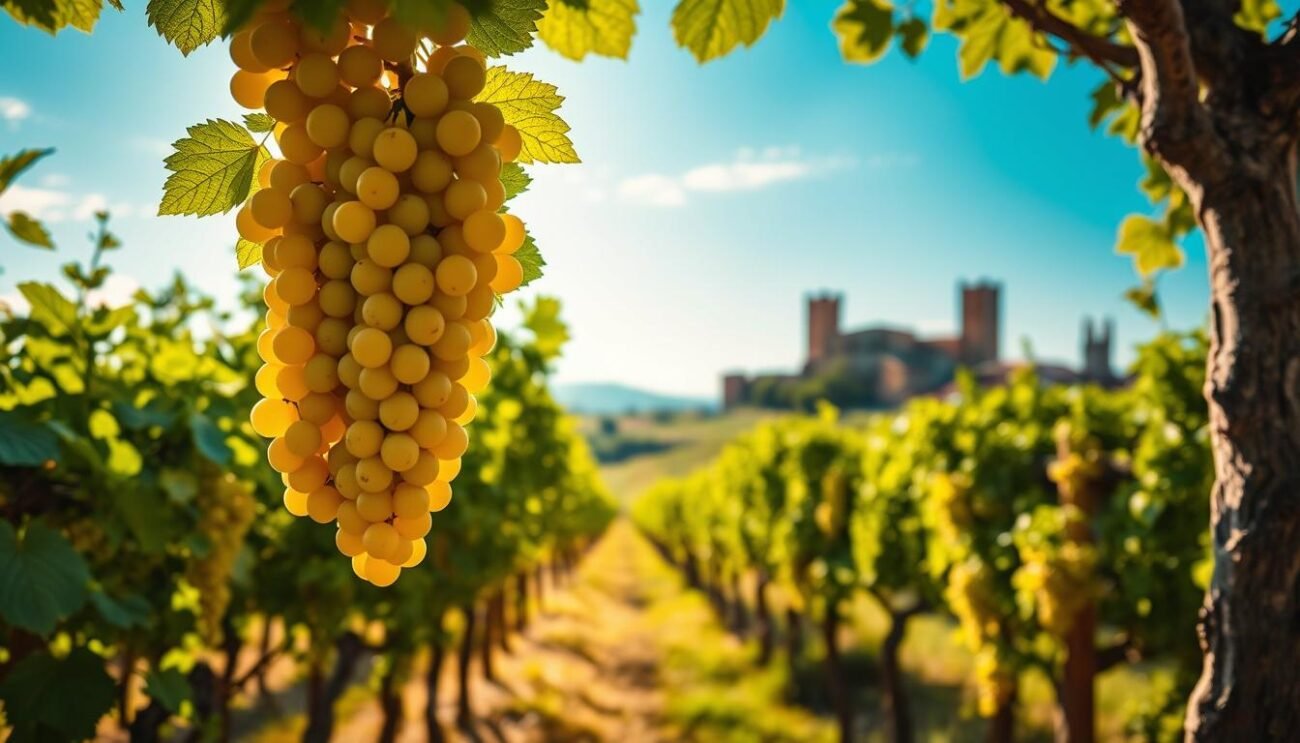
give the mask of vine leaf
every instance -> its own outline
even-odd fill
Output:
[[[750,46],[760,38],[773,20],[779,17],[784,10],[785,0],[680,0],[673,12],[671,23],[678,44],[691,52],[700,63],[725,55],[739,45]]]
[[[44,652],[28,656],[14,666],[0,685],[0,698],[4,703],[7,720],[13,727],[13,741],[84,740],[94,737],[98,720],[109,711],[115,701],[115,686],[105,669],[105,661],[86,647],[77,647],[60,659]]]
[[[1129,255],[1133,258],[1136,270],[1143,279],[1148,278],[1163,270],[1182,267],[1184,259],[1183,253],[1175,243],[1169,229],[1165,224],[1140,215],[1128,215],[1121,224],[1115,249],[1118,254]]]
[[[147,678],[145,693],[152,699],[157,701],[174,714],[180,714],[183,702],[190,700],[193,696],[193,691],[185,675],[179,670],[175,668],[151,670]]]
[[[547,265],[531,235],[526,235],[523,245],[515,252],[514,256],[521,264],[523,271],[523,278],[520,285],[521,288],[543,277],[543,268]]]
[[[547,6],[547,0],[497,0],[474,15],[467,42],[490,57],[508,56],[527,49],[532,45],[538,22]]]
[[[57,437],[47,426],[32,422],[12,411],[0,411],[0,464],[13,467],[39,467],[50,461],[59,462],[60,452]]]
[[[29,168],[38,160],[53,153],[54,148],[23,150],[12,156],[6,156],[0,159],[0,193],[4,192],[20,174]]]
[[[275,119],[267,113],[256,113],[246,114],[243,118],[245,126],[251,133],[264,133],[272,131],[276,123]]]
[[[626,59],[636,30],[635,18],[640,9],[636,0],[587,0],[580,5],[568,2],[553,2],[537,25],[538,35],[551,49],[569,59],[582,60],[587,54]]]
[[[580,160],[568,135],[569,125],[555,112],[564,100],[554,85],[537,80],[529,73],[511,72],[502,67],[492,67],[487,70],[486,85],[477,99],[495,104],[500,109],[505,121],[518,129],[522,140],[522,148],[517,161],[525,164],[534,162],[555,163],[576,163]]]
[[[0,522],[0,614],[7,623],[41,635],[49,635],[58,622],[79,609],[86,601],[90,573],[83,559],[60,533],[37,520],[27,526],[21,538],[9,522]]]
[[[849,0],[839,11],[832,23],[832,28],[839,38],[841,54],[847,62],[868,63],[876,61],[886,52],[894,32],[892,6],[880,0]]]
[[[55,248],[49,233],[40,221],[34,219],[24,212],[16,211],[10,214],[5,225],[11,236],[20,241],[36,247],[51,249]]]
[[[19,23],[34,26],[53,35],[70,26],[86,33],[91,32],[101,13],[104,0],[0,0],[0,6],[5,10]],[[113,7],[120,11],[123,7],[115,0],[109,0]]]
[[[241,237],[236,244],[236,254],[239,270],[243,270],[261,261],[263,246],[260,244]]]
[[[266,149],[255,141],[243,126],[217,118],[187,128],[188,137],[173,142],[174,152],[163,161],[171,173],[164,186],[164,193],[159,209],[159,215],[187,215],[206,216],[228,212],[243,203],[251,191],[256,174],[269,155]]]
[[[510,162],[503,165],[500,175],[500,179],[505,191],[505,200],[508,201],[527,191],[532,183],[532,179],[518,163]]]
[[[223,3],[218,0],[149,0],[146,9],[147,22],[155,28],[162,37],[179,50],[184,56],[218,38],[225,22]]]

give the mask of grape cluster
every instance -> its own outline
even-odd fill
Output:
[[[257,507],[249,486],[230,473],[223,473],[214,465],[205,462],[198,467],[199,487],[195,502],[199,515],[198,531],[207,542],[207,551],[189,564],[185,579],[197,589],[201,611],[198,618],[200,635],[214,645],[221,640],[221,623],[231,598],[231,575],[245,536],[252,523]]]
[[[424,559],[432,514],[447,506],[477,406],[476,397],[492,376],[484,358],[497,339],[490,320],[497,298],[521,285],[523,270],[514,254],[525,241],[523,222],[501,209],[506,196],[500,170],[521,152],[521,136],[491,103],[473,101],[486,84],[485,56],[462,42],[469,29],[469,12],[453,5],[435,28],[414,29],[389,16],[385,0],[351,0],[335,27],[326,33],[301,23],[286,12],[288,2],[272,3],[231,39],[230,54],[239,68],[231,82],[232,95],[243,107],[262,108],[276,121],[274,132],[283,159],[271,160],[258,175],[260,186],[236,216],[240,236],[263,245],[262,266],[271,279],[265,290],[267,328],[257,343],[264,364],[254,380],[263,398],[252,410],[251,422],[258,435],[271,438],[269,463],[284,476],[286,509],[320,523],[337,522],[336,544],[360,577],[384,587]]]

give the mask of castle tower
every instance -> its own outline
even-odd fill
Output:
[[[962,363],[973,367],[986,362],[995,362],[999,359],[1000,333],[1000,285],[985,280],[969,286],[964,282],[960,285],[961,299],[961,332],[960,343]]]
[[[1083,336],[1083,375],[1086,380],[1106,384],[1115,380],[1111,365],[1111,351],[1113,332],[1113,319],[1105,318],[1099,326],[1094,328],[1093,319],[1089,317],[1084,319]]]
[[[723,376],[723,410],[730,410],[748,402],[748,390],[749,380],[745,375],[738,373],[730,373]]]
[[[841,296],[826,293],[819,296],[810,296],[807,301],[808,313],[808,338],[807,365],[812,366],[833,355],[840,333],[840,310]]]

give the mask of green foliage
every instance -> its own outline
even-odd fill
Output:
[[[7,623],[41,635],[50,633],[59,622],[84,605],[89,574],[86,564],[61,534],[38,521],[33,521],[19,534],[10,523],[0,521],[0,615]]]
[[[20,174],[34,165],[37,160],[54,153],[54,148],[21,150],[16,155],[0,157],[0,193],[4,192]]]
[[[274,119],[267,114],[259,113],[246,114],[243,118],[245,127],[249,132],[256,133],[267,133],[273,130],[276,123]]]
[[[552,2],[537,25],[538,37],[553,50],[569,59],[581,60],[589,54],[626,59],[636,30],[636,17],[640,10],[637,0],[585,0],[581,3],[565,2]]]
[[[251,266],[257,265],[261,261],[262,255],[262,245],[240,237],[236,243],[236,255],[238,267],[241,271]]]
[[[523,271],[523,276],[521,287],[526,286],[539,279],[543,276],[543,268],[547,265],[540,253],[532,236],[527,234],[523,245],[513,256],[520,261]]]
[[[186,55],[216,39],[225,23],[224,4],[221,0],[149,0],[146,9],[148,23],[155,28],[162,37]]]
[[[495,0],[474,15],[467,41],[489,57],[511,56],[532,46],[532,36],[537,30],[537,24],[546,8],[546,0]]]
[[[785,0],[680,0],[674,10],[671,21],[674,36],[678,44],[687,49],[702,63],[725,55],[740,45],[750,46],[764,34],[771,22],[783,13]]]
[[[1148,278],[1161,271],[1181,267],[1184,261],[1183,253],[1174,242],[1172,234],[1166,225],[1140,215],[1130,215],[1121,223],[1116,248],[1116,253],[1132,256],[1136,270],[1141,277]]]
[[[93,28],[98,19],[104,4],[103,0],[0,0],[0,6],[16,21],[22,24],[30,25],[52,34],[70,26],[88,34]],[[118,0],[108,0],[116,10],[122,10],[122,6]]]
[[[183,702],[187,701],[192,698],[193,692],[187,679],[180,671],[174,668],[154,670],[149,673],[144,691],[151,698],[156,700],[174,714],[181,712]]]
[[[962,77],[969,78],[980,74],[989,62],[997,61],[1004,74],[1027,72],[1045,80],[1054,69],[1057,54],[1041,35],[1034,31],[1029,23],[1013,16],[1007,6],[998,0],[940,0],[935,3],[932,24],[935,29],[952,33],[960,39],[958,58]]]
[[[54,249],[51,236],[41,222],[20,211],[16,211],[9,214],[5,227],[13,238],[30,245],[48,249]]]
[[[500,179],[505,191],[507,201],[511,200],[517,196],[527,191],[533,181],[531,177],[518,163],[510,162],[503,165],[500,175]]]
[[[82,740],[93,738],[98,720],[112,707],[115,697],[115,686],[104,668],[103,659],[85,648],[75,648],[64,657],[58,658],[45,653],[36,653],[21,660],[10,670],[0,685],[0,700],[4,701],[7,722],[13,726],[11,741],[21,743],[29,741]]]
[[[254,140],[248,130],[235,123],[217,119],[187,128],[188,137],[173,142],[174,153],[165,159],[165,165],[171,172],[164,186],[164,192],[158,215],[187,215],[206,216],[228,212],[241,204],[250,195],[258,170],[270,155],[264,147]]]
[[[517,127],[522,139],[522,149],[517,161],[523,164],[535,162],[550,163],[576,163],[580,161],[568,134],[569,125],[555,113],[564,100],[555,86],[536,79],[531,73],[511,72],[502,67],[491,67],[487,70],[486,85],[476,100],[493,103],[501,110],[506,123]]]
[[[851,0],[840,9],[831,25],[840,40],[841,54],[847,62],[872,62],[884,54],[893,35],[893,7],[881,0]]]

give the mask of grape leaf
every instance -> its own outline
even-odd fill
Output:
[[[924,51],[929,39],[929,28],[923,20],[914,17],[904,21],[896,26],[895,32],[900,40],[900,47],[908,57],[915,59]]]
[[[10,411],[0,411],[0,464],[15,467],[39,467],[50,461],[59,462],[60,452],[57,436],[47,427],[27,420],[16,412]]]
[[[53,148],[35,150],[33,149],[19,151],[16,155],[0,158],[0,193],[4,192],[17,176],[29,168],[38,160],[55,152]]]
[[[467,41],[489,57],[508,56],[529,48],[533,42],[532,36],[547,4],[546,0],[495,0],[491,5],[474,15]]]
[[[146,599],[136,594],[130,594],[118,601],[101,590],[96,590],[89,594],[90,602],[104,619],[112,626],[125,629],[135,626],[148,626],[151,618],[152,608]]]
[[[511,72],[502,67],[488,68],[485,87],[477,99],[492,103],[500,109],[506,122],[518,128],[522,141],[522,148],[517,161],[525,164],[533,162],[573,163],[581,162],[568,135],[569,125],[554,112],[564,100],[555,86],[535,79],[530,73]]]
[[[51,284],[35,282],[25,282],[18,285],[19,290],[30,305],[30,317],[41,324],[53,335],[58,335],[69,331],[76,322],[76,305],[66,298]]]
[[[262,254],[263,246],[259,244],[241,237],[236,244],[236,254],[239,270],[243,270],[260,262]]]
[[[85,647],[77,647],[60,659],[43,652],[28,656],[14,666],[0,685],[0,700],[3,700],[7,721],[14,729],[13,741],[85,740],[94,737],[98,720],[109,712],[115,700],[115,685],[105,669],[105,660]]]
[[[951,32],[961,40],[958,53],[959,69],[964,80],[980,74],[989,61],[998,60],[1001,68],[1007,74],[1027,71],[1043,79],[1047,78],[1054,68],[1057,55],[1036,33],[1028,23],[1011,15],[1009,10],[998,0],[969,0],[959,3],[935,3],[931,24],[935,29]]]
[[[0,615],[10,624],[44,636],[52,631],[58,622],[79,609],[86,600],[90,573],[84,561],[61,534],[39,521],[30,522],[20,540],[13,526],[6,521],[0,521]]]
[[[147,22],[156,29],[161,36],[178,49],[184,56],[216,39],[225,23],[223,3],[218,0],[149,0],[146,9]]]
[[[226,441],[226,436],[211,418],[201,413],[195,413],[190,416],[189,421],[195,446],[202,454],[219,466],[226,466],[230,464],[233,453]]]
[[[9,216],[5,226],[13,238],[33,246],[49,249],[53,249],[53,243],[50,235],[41,222],[20,211],[13,211]]]
[[[92,30],[102,10],[103,0],[0,0],[0,4],[17,22],[33,26],[52,34],[70,26],[87,33]],[[121,6],[114,2],[115,7],[120,10]]]
[[[520,285],[521,288],[543,277],[543,269],[547,264],[542,257],[532,236],[527,234],[523,245],[514,253],[514,257],[519,261],[523,269],[523,278]]]
[[[188,215],[207,216],[227,212],[243,203],[249,194],[258,171],[269,155],[266,148],[255,142],[247,129],[232,122],[216,119],[187,128],[189,136],[173,143],[174,153],[166,158],[165,165],[171,172],[164,186],[164,193],[159,209],[159,215]]]
[[[832,28],[839,38],[841,54],[846,61],[858,63],[870,63],[880,58],[885,52],[893,35],[893,6],[879,0],[849,0],[839,11],[832,23]]]
[[[603,56],[626,59],[636,30],[635,18],[639,11],[637,0],[590,0],[580,6],[565,2],[552,3],[543,17],[537,24],[538,36],[552,49],[563,56],[575,60],[581,60],[589,53]]]
[[[1132,256],[1137,271],[1141,277],[1147,278],[1162,270],[1181,267],[1184,259],[1181,249],[1175,244],[1168,228],[1165,224],[1140,215],[1128,215],[1121,224],[1115,249],[1118,254]]]
[[[245,127],[252,133],[264,133],[272,131],[276,123],[275,119],[268,115],[267,113],[257,113],[246,114],[243,118]]]
[[[691,51],[697,60],[702,63],[727,54],[740,44],[750,46],[761,37],[772,20],[779,17],[784,10],[785,0],[680,0],[673,12],[671,23],[678,44]]]
[[[519,164],[511,162],[503,165],[500,175],[500,180],[506,192],[505,200],[508,201],[527,191],[532,182],[532,178],[527,173]]]
[[[1140,286],[1132,287],[1124,292],[1123,297],[1141,311],[1154,319],[1159,319],[1161,312],[1158,298],[1153,281],[1147,280]]]
[[[188,680],[182,672],[175,668],[161,669],[152,669],[147,678],[145,693],[151,698],[157,701],[173,713],[180,713],[182,703],[192,698],[193,692]]]

